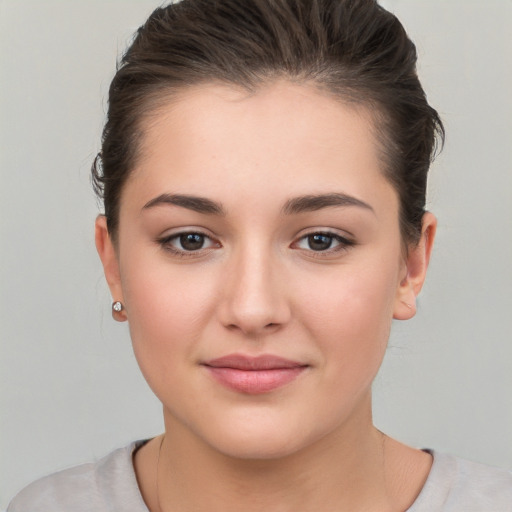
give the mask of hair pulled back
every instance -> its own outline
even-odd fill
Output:
[[[92,166],[93,187],[103,202],[109,231],[115,241],[119,219],[119,203],[123,187],[137,162],[142,134],[142,122],[176,91],[206,82],[221,82],[255,90],[259,85],[280,78],[313,83],[348,102],[364,105],[372,114],[383,157],[385,175],[397,192],[400,205],[400,225],[403,241],[409,244],[419,241],[425,205],[427,173],[436,148],[436,141],[445,139],[443,125],[436,111],[429,105],[416,73],[416,49],[397,18],[372,0],[185,0],[155,10],[137,33],[132,44],[123,56],[109,90],[109,107],[102,139],[102,147]]]

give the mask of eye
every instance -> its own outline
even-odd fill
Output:
[[[176,242],[179,242],[180,248],[187,251],[193,251],[201,249],[205,246],[206,238],[204,235],[197,233],[185,233],[187,234],[182,234],[176,237]]]
[[[192,253],[216,247],[220,247],[219,243],[214,241],[208,236],[203,233],[197,232],[183,232],[174,234],[158,239],[158,243],[165,249],[181,255],[185,255],[188,253]]]
[[[334,252],[345,249],[354,245],[354,242],[334,233],[328,232],[314,232],[316,233],[311,233],[301,238],[294,244],[296,248],[317,252]]]

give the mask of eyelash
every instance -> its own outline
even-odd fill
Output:
[[[210,252],[214,248],[221,247],[220,243],[215,241],[208,235],[199,231],[185,231],[158,238],[156,241],[163,249],[179,257],[187,258],[203,256],[206,252]],[[206,248],[202,247],[196,250],[178,249],[172,245],[172,241],[179,240],[185,236],[191,236],[189,235],[202,237],[204,241],[209,240],[212,245]]]
[[[311,248],[307,249],[297,248],[306,251],[310,257],[321,258],[325,258],[346,251],[351,247],[355,246],[357,244],[352,240],[348,239],[338,234],[331,231],[313,231],[302,236],[295,242],[291,245],[297,245],[302,241],[306,241],[309,246],[308,240],[310,237],[321,236],[331,239],[331,244],[327,249],[315,251]],[[337,242],[337,244],[333,249],[331,246],[333,241]]]
[[[199,231],[185,231],[158,238],[156,241],[162,248],[176,256],[184,258],[192,258],[202,256],[209,252],[213,249],[222,247],[220,243],[215,241],[208,235]],[[331,231],[313,231],[302,236],[290,245],[291,247],[306,252],[313,257],[320,258],[346,251],[351,247],[356,246],[355,242]],[[196,250],[189,250],[176,248],[172,245],[173,241],[179,240],[183,237],[193,235],[201,237],[204,241],[209,240],[211,244],[210,247],[201,247]],[[331,244],[324,250],[316,250],[296,247],[300,242],[308,240],[309,237],[322,236],[331,239]],[[335,247],[331,249],[332,241],[338,242]]]

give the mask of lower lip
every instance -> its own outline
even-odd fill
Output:
[[[268,393],[289,383],[296,379],[306,368],[305,366],[289,368],[281,368],[261,370],[243,370],[225,367],[217,367],[205,366],[216,380],[225,386],[236,391],[249,394],[257,394]]]

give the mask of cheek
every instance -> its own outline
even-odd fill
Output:
[[[301,317],[306,327],[313,335],[319,348],[326,370],[325,376],[338,386],[342,380],[345,386],[370,384],[378,370],[385,352],[391,326],[396,288],[396,274],[392,266],[386,269],[383,265],[365,266],[359,267],[343,267],[319,280],[317,275],[314,282],[302,281],[300,294],[304,297]]]
[[[126,302],[130,331],[135,354],[142,371],[151,387],[158,381],[165,380],[176,374],[178,363],[194,363],[195,350],[212,310],[215,293],[215,284],[204,278],[204,272],[196,270],[192,272],[184,267],[147,262],[135,257],[132,261],[127,261],[122,271],[123,281],[123,294]]]

